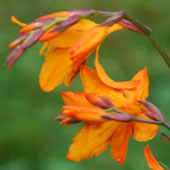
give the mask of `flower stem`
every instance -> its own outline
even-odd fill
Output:
[[[162,122],[162,126],[163,126],[170,130],[170,126],[167,122],[163,121],[165,122]]]
[[[170,68],[170,58],[166,52],[161,45],[158,39],[152,34],[148,35],[150,36],[147,36],[150,41],[151,41],[153,45],[158,51],[165,61]]]
[[[89,16],[93,16],[106,17],[119,16],[121,12],[122,13],[124,14],[121,17],[121,19],[124,19],[129,21],[130,22],[143,32],[146,37],[150,40],[153,45],[158,51],[165,61],[170,68],[170,58],[167,53],[163,48],[158,40],[153,34],[151,29],[147,26],[143,24],[139,21],[133,17],[129,15],[122,11],[114,12],[101,11],[93,10],[89,15]]]
[[[126,14],[125,13],[125,17],[124,18],[131,22],[143,32],[144,32],[147,37],[151,42],[153,45],[158,51],[165,61],[170,68],[170,58],[166,52],[161,45],[158,39],[153,35],[152,30],[148,27],[144,25],[140,22],[134,18]]]
[[[170,130],[170,126],[167,122],[163,121],[159,121],[151,120],[144,119],[131,115],[131,119],[132,118],[129,122],[133,122],[132,121],[136,122],[147,123],[152,124],[156,124],[162,126],[163,126],[169,130]],[[127,114],[125,115],[129,114],[125,112],[120,110],[115,107],[110,107],[112,108],[106,109],[105,108],[104,112],[109,112],[107,113],[112,112],[114,113]]]

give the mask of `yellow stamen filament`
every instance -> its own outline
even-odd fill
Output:
[[[48,44],[46,41],[41,48],[39,53],[40,57],[43,53],[44,55],[44,51],[45,49],[48,45]]]
[[[26,24],[18,20],[13,16],[11,16],[11,21],[16,24],[22,27],[26,26]]]

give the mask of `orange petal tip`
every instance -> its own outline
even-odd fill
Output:
[[[150,169],[153,170],[163,170],[165,169],[161,166],[160,165],[157,161],[152,154],[150,150],[149,145],[147,145],[144,150],[144,152],[145,158],[147,162]]]

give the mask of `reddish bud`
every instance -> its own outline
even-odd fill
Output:
[[[142,109],[143,113],[150,118],[157,121],[162,121],[163,122],[164,121],[164,117],[162,112],[160,112],[160,111],[156,106],[149,102],[145,101],[137,101],[148,109],[146,110]]]
[[[133,117],[131,115],[127,114],[108,114],[101,116],[105,119],[119,121],[124,122],[128,122],[133,120]]]
[[[8,49],[12,49],[17,47],[19,45],[25,40],[28,35],[28,33],[24,33],[26,34],[23,34],[14,40],[12,41],[8,47]]]
[[[5,65],[6,69],[7,70],[8,70],[13,66],[23,53],[24,53],[25,49],[24,49],[20,47],[20,48],[15,49],[7,56],[6,61],[6,67]]]
[[[47,19],[43,19],[39,21],[35,21],[28,24],[20,30],[20,34],[27,33],[25,32],[30,32],[30,31],[38,29],[44,26],[49,24],[50,22],[54,21],[55,18],[45,18]]]
[[[93,9],[90,9],[86,8],[88,9],[83,9],[71,10],[70,13],[71,11],[71,16],[76,15],[80,15],[78,16],[85,15],[86,15],[94,11]]]
[[[107,109],[113,106],[113,105],[110,101],[110,100],[105,97],[100,96],[93,94],[86,94],[85,96],[88,101],[93,105],[99,107],[103,109]]]
[[[104,23],[102,24],[107,25],[109,25],[107,26],[112,25],[120,21],[120,19],[121,21],[124,16],[126,14],[122,11],[117,12],[115,15],[114,15],[106,19]]]
[[[100,96],[100,97],[104,103],[108,106],[108,108],[114,107],[114,106],[111,101],[107,98],[103,96]]]
[[[79,21],[79,16],[75,16],[77,15],[70,17],[65,21],[57,25],[52,31],[53,32],[62,32],[69,28],[69,27],[73,25]]]
[[[160,131],[159,130],[159,134],[160,134],[162,139],[166,141],[170,141],[170,137],[168,136],[164,133]]]
[[[27,48],[31,46],[38,41],[41,36],[45,31],[42,29],[39,30],[33,34],[25,41],[24,42],[22,45],[22,48],[26,49]]]
[[[58,115],[53,119],[61,121],[62,120],[66,118],[68,116],[65,116],[65,115],[61,113],[61,114]]]
[[[78,123],[82,122],[78,120],[76,120],[76,119],[67,117],[67,118],[61,121],[61,124],[66,125],[70,125]]]
[[[126,28],[141,34],[143,35],[144,33],[138,28],[130,22],[125,19],[121,19],[123,20],[119,21],[120,24]],[[150,28],[148,27],[147,27],[148,29]]]

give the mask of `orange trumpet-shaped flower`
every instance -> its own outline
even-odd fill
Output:
[[[144,150],[144,154],[149,167],[151,170],[164,170],[164,169],[157,161],[152,154],[150,150],[149,145],[147,145]]]
[[[133,77],[131,81],[138,80],[138,85],[133,89],[116,89],[110,86],[100,79],[96,72],[86,66],[82,66],[80,72],[83,88],[85,93],[71,92],[61,92],[62,97],[66,105],[62,109],[62,115],[65,116],[61,119],[61,124],[67,125],[81,121],[85,122],[84,126],[81,129],[77,134],[72,143],[67,154],[67,158],[72,161],[80,161],[92,158],[93,156],[97,156],[106,150],[109,144],[111,145],[111,155],[118,163],[120,165],[125,161],[129,138],[131,134],[135,140],[143,142],[150,140],[155,136],[158,128],[157,125],[153,125],[145,123],[137,122],[131,122],[131,117],[134,116],[145,119],[150,120],[142,111],[142,105],[137,101],[141,100],[145,101],[148,96],[148,88],[149,84],[147,72],[146,68],[140,71]],[[120,110],[129,114],[118,114],[113,111],[108,113],[104,109],[114,106]],[[108,120],[111,118],[113,120]]]
[[[84,19],[80,16],[86,15],[92,11],[92,9],[79,9],[81,10],[76,10],[59,12],[44,16],[37,19],[29,24],[25,24],[20,22],[13,17],[12,16],[12,21],[24,27],[20,31],[21,35],[10,44],[8,48],[13,50],[8,56],[6,60],[6,66],[7,70],[11,68],[15,63],[28,48],[38,41],[45,43],[40,52],[40,54],[45,54],[45,62],[42,67],[40,75],[40,85],[43,90],[48,92],[52,90],[63,82],[68,86],[69,86],[72,80],[79,72],[81,65],[84,65],[88,57],[104,40],[110,33],[126,28],[131,29],[140,33],[139,30],[130,23],[126,24],[124,20],[122,20],[118,23],[111,23],[97,24],[89,20]],[[127,81],[127,85],[122,88],[128,88],[130,89],[136,87],[136,83],[130,83],[129,86]],[[46,53],[44,51],[47,46],[48,46]]]

